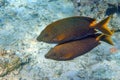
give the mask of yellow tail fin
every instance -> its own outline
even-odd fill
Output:
[[[96,40],[100,40],[105,42],[111,45],[115,45],[114,44],[112,40],[110,35],[100,34],[102,35],[99,35],[96,39]]]
[[[99,22],[99,23],[94,26],[93,27],[99,30],[105,34],[110,35],[114,34],[113,33],[108,27],[108,25],[107,27],[108,23],[110,20],[112,16],[111,14],[110,16],[109,16],[103,20]]]

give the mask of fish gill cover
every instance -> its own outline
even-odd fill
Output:
[[[106,15],[107,11],[111,6],[108,5],[110,4],[115,5],[119,3],[120,3],[119,0],[65,0],[0,0],[0,51],[1,49],[0,56],[0,77],[1,75],[0,80],[6,80],[4,79],[11,80],[64,80],[115,80],[119,80],[120,68],[119,69],[120,61],[120,44],[119,46],[120,40],[120,36],[117,32],[113,34],[112,39],[114,43],[114,47],[102,42],[102,44],[91,51],[89,53],[74,59],[75,60],[67,61],[61,61],[61,62],[53,60],[45,59],[44,55],[52,48],[56,45],[49,44],[42,42],[37,42],[36,39],[42,30],[44,30],[46,26],[52,22],[53,22],[60,19],[72,16],[86,16],[97,19],[98,22],[108,16],[109,14]],[[119,13],[115,12],[113,16],[113,17],[108,25],[110,29],[115,28],[119,28],[120,22]]]

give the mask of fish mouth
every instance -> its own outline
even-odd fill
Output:
[[[35,39],[38,41],[42,41],[48,43],[55,43],[50,39],[44,38],[41,36],[39,36]]]
[[[36,40],[38,41],[42,41],[43,40],[41,36],[38,36]]]
[[[45,58],[49,58],[49,54],[48,56],[46,53]]]
[[[45,58],[50,59],[56,59],[53,55],[52,57],[47,54],[46,53]]]
[[[47,54],[45,56],[46,59],[50,59],[58,61],[68,61],[66,59],[61,57],[51,56]],[[68,58],[68,60],[69,60],[69,59]]]
[[[55,56],[51,56],[47,54],[45,56],[46,59],[58,60],[57,61],[59,60],[60,59]]]

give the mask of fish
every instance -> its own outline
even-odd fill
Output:
[[[81,39],[85,37],[96,33],[97,32],[96,29],[97,29],[104,33],[104,34],[111,35],[113,34],[110,29],[109,29],[107,25],[111,18],[111,16],[109,16],[98,23],[97,24],[96,19],[88,17],[82,16],[72,16],[74,17],[70,17],[58,20],[48,25],[40,34],[37,38],[37,41],[42,41],[48,43],[64,43],[68,41],[73,40]]]
[[[71,60],[77,57],[87,53],[93,49],[100,44],[101,44],[101,42],[102,40],[112,45],[113,45],[113,43],[111,39],[111,37],[112,36],[103,34],[99,33],[101,34],[95,34],[93,35],[80,40],[77,40],[66,43],[56,45],[56,46],[49,51],[47,52],[49,53],[45,54],[45,58],[54,60],[59,61],[64,61]]]

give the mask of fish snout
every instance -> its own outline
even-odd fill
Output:
[[[37,40],[38,41],[42,41],[41,38],[37,37],[36,41]]]
[[[55,51],[51,50],[46,54],[45,53],[45,58],[49,59],[58,60],[59,59],[59,55],[53,52]]]
[[[45,58],[49,58],[49,55],[47,54],[46,53]]]
[[[43,41],[43,39],[44,37],[40,34],[37,38],[36,40],[39,41]]]
[[[45,58],[50,58],[54,57],[54,54],[52,48],[46,55],[45,53]]]
[[[49,59],[53,59],[56,60],[58,58],[52,54],[47,54],[46,53],[45,58]]]
[[[37,41],[41,41],[49,43],[53,42],[51,40],[51,35],[50,37],[48,33],[44,34],[42,33],[37,37]]]

